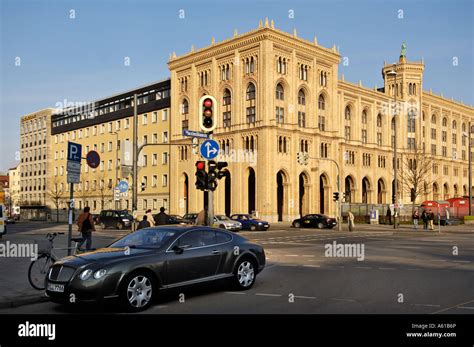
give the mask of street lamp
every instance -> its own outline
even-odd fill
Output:
[[[394,123],[394,133],[393,156],[393,160],[394,182],[394,191],[393,193],[395,198],[394,205],[395,203],[394,210],[394,229],[398,229],[397,218],[398,220],[398,204],[397,200],[398,196],[397,171],[398,167],[397,158],[397,124],[396,120],[397,112],[397,96],[398,92],[397,79],[396,65],[394,63],[394,68],[387,72],[387,76],[393,76],[395,80],[394,94],[394,104],[395,108],[393,117]]]
[[[120,200],[115,200],[115,196],[115,189],[118,183],[118,179],[119,173],[118,174],[119,168],[118,162],[119,160],[119,152],[118,148],[119,134],[116,132],[112,132],[111,134],[116,136],[116,149],[115,176],[115,185],[113,185],[112,194],[115,201],[115,208],[116,210],[119,209],[119,204]]]

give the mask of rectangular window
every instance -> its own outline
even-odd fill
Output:
[[[147,125],[148,121],[147,114],[143,114],[145,115],[142,115],[142,125]]]
[[[147,165],[148,159],[147,161],[148,157],[147,155],[143,155],[143,166],[146,167]]]
[[[168,143],[168,132],[163,132],[163,143]]]
[[[110,140],[108,143],[108,150],[109,152],[112,151],[112,143]]]
[[[436,155],[436,144],[432,144],[431,147],[431,153],[432,155]]]
[[[157,175],[153,175],[152,182],[152,187],[157,187]]]
[[[362,131],[362,141],[365,145],[367,142],[367,131],[368,130],[364,129]]]
[[[154,111],[153,113],[152,111],[152,123],[156,123],[158,119],[158,112]]]
[[[162,155],[162,163],[163,165],[167,165],[168,163],[168,153],[166,152],[165,151]]]
[[[382,133],[378,132],[377,135],[377,144],[378,146],[382,146]]]
[[[155,166],[157,165],[157,155],[158,154],[154,153],[152,159],[152,165]]]
[[[168,119],[168,109],[164,109],[163,111],[162,109],[162,121],[167,121]]]
[[[230,127],[231,125],[231,112],[229,111],[225,112],[223,112],[223,126],[226,127]]]
[[[159,134],[155,133],[153,135],[153,144],[157,144],[158,142],[158,135]]]
[[[246,112],[246,117],[247,123],[255,123],[256,119],[256,110],[255,106],[251,106],[253,107],[247,107]]]
[[[303,129],[306,125],[305,118],[305,112],[298,111],[298,125],[299,127],[303,127]]]
[[[283,124],[284,122],[284,108],[280,107],[276,107],[276,123],[279,124]]]
[[[130,119],[128,118],[126,119],[125,120],[125,126],[124,126],[127,130],[130,126]]]
[[[350,140],[351,139],[351,135],[350,126],[345,126],[345,138],[346,140]]]
[[[168,185],[168,175],[166,174],[164,174],[162,178],[162,185],[163,187],[167,187]]]

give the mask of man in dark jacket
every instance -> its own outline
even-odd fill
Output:
[[[390,226],[391,224],[392,226],[392,220],[391,215],[392,217],[390,206],[388,206],[386,216]]]
[[[137,230],[150,227],[151,226],[149,221],[147,219],[147,215],[145,215],[142,220],[139,224]]]
[[[80,250],[85,241],[86,243],[86,250],[90,250],[92,242],[92,231],[96,231],[93,218],[90,212],[90,207],[85,207],[82,213],[79,215],[77,223],[78,227],[78,231],[81,232],[83,239],[78,246]]]
[[[165,208],[163,207],[160,208],[160,213],[159,213],[154,217],[155,225],[164,225],[169,224],[169,217],[165,212]]]

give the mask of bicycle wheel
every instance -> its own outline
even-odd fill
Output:
[[[54,261],[49,254],[43,254],[30,264],[28,271],[28,280],[32,287],[38,290],[45,290],[45,284],[47,273],[51,265]]]

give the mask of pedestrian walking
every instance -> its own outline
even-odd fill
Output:
[[[387,206],[387,211],[386,216],[390,226],[391,224],[392,226],[392,220],[391,215],[392,217],[390,206]]]
[[[153,217],[151,209],[148,209],[146,212],[147,220],[150,224],[150,226],[155,226],[154,217]]]
[[[165,212],[166,209],[163,207],[160,208],[160,213],[156,214],[154,218],[155,225],[164,225],[169,224],[169,217]]]
[[[349,231],[351,231],[352,232],[354,228],[354,216],[351,211],[348,211],[348,219]]]
[[[82,235],[82,241],[78,244],[78,249],[81,249],[82,245],[86,242],[86,250],[90,250],[92,243],[92,231],[96,231],[93,218],[90,212],[90,207],[87,206],[79,216],[77,222],[78,230]]]
[[[450,225],[450,213],[447,207],[446,210],[446,220],[445,225]]]
[[[414,229],[418,229],[418,225],[419,219],[420,218],[418,209],[415,209],[412,216],[413,220]]]
[[[430,210],[429,209],[428,216],[429,228],[430,230],[434,230],[434,224],[433,226],[434,220],[434,213]]]
[[[428,229],[428,214],[426,210],[423,210],[422,215],[421,213],[421,217],[423,221],[423,229],[426,230]]]
[[[150,227],[151,225],[149,221],[146,219],[148,219],[147,215],[144,215],[142,220],[139,224],[137,230]]]

